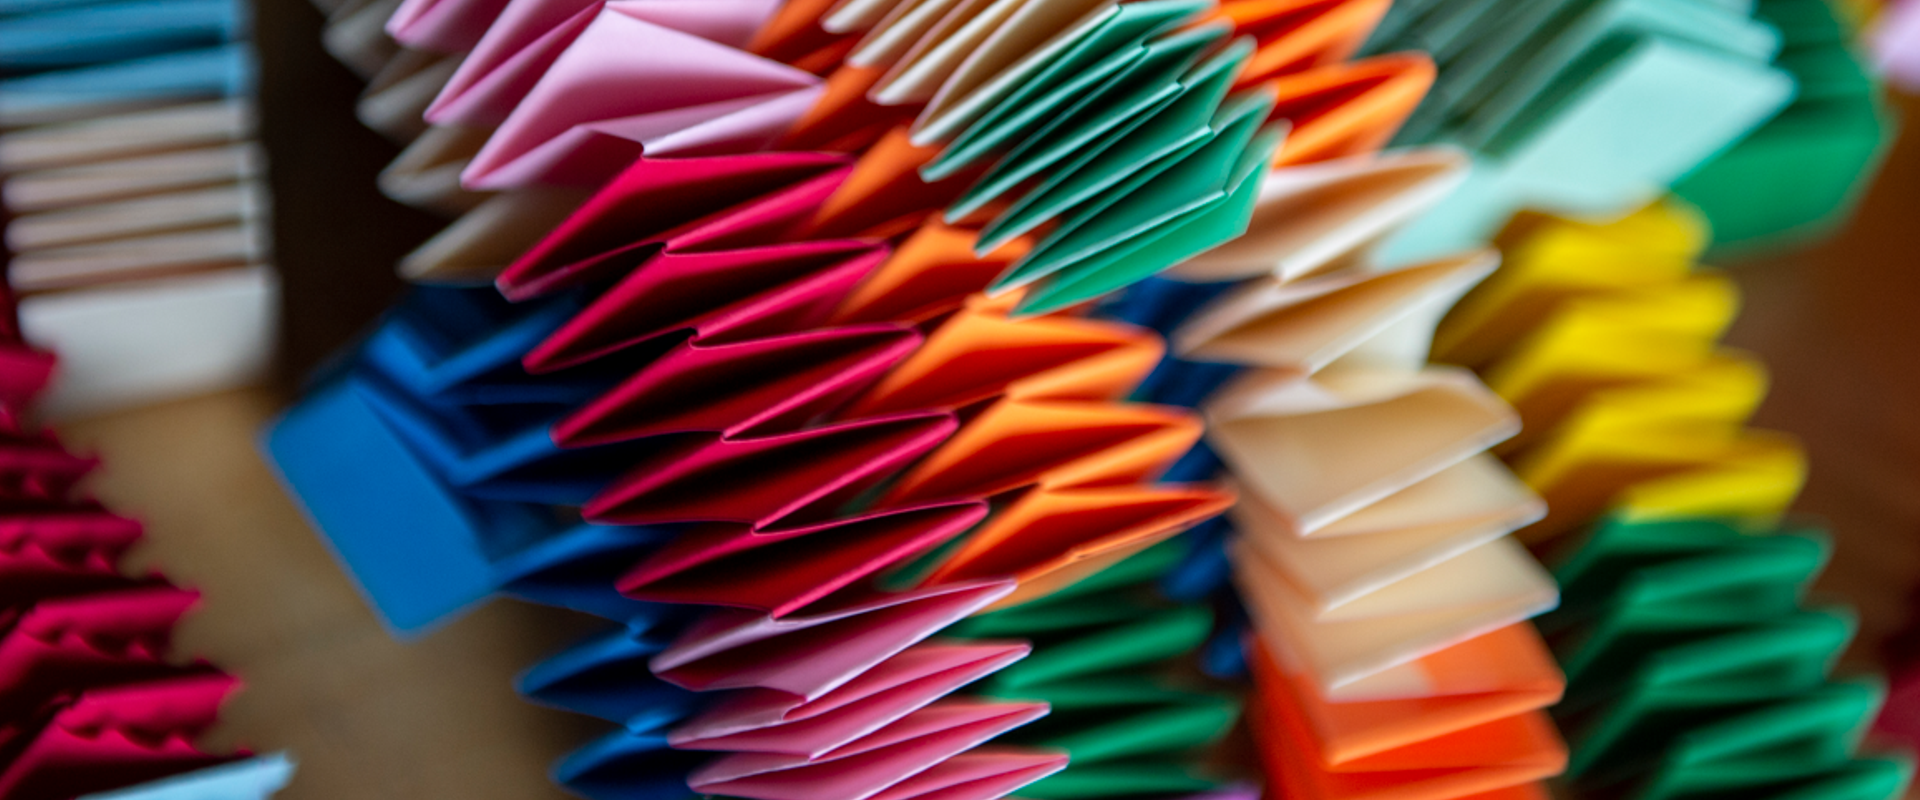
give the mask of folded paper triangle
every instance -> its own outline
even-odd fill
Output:
[[[782,691],[810,701],[845,684],[899,652],[992,602],[1012,589],[1011,581],[974,581],[915,590],[904,593],[824,602],[804,612],[777,618],[745,612],[716,612],[708,615],[650,663],[654,673],[665,680],[698,691],[731,688],[761,688]]]
[[[592,186],[614,175],[644,151],[654,156],[698,156],[758,150],[779,136],[819,95],[819,81],[814,76],[648,19],[647,9],[660,4],[609,3],[581,13],[590,16],[584,27],[537,78],[462,174],[463,184],[474,189],[500,189],[539,185]],[[627,92],[606,90],[624,84],[674,88],[670,91]]]
[[[949,699],[918,710],[883,728],[815,758],[768,753],[741,753],[720,757],[701,766],[689,776],[689,785],[697,791],[765,800],[800,800],[826,793],[851,800],[864,800],[936,764],[965,752],[1006,731],[1046,714],[1044,703],[1019,704]]]
[[[761,231],[769,223],[742,207],[841,165],[845,160],[830,155],[797,153],[769,153],[727,157],[636,160],[608,180],[582,207],[516,259],[500,275],[496,283],[507,298],[519,300],[592,279],[615,277],[607,272],[637,266],[656,250],[707,244],[744,230]],[[763,244],[767,241],[747,241],[739,244]]]
[[[816,700],[796,704],[791,697],[747,690],[720,701],[698,716],[673,730],[670,739],[676,748],[733,752],[768,752],[816,758],[874,732],[1024,657],[1031,648],[1023,644],[955,644],[933,641],[911,647]]]

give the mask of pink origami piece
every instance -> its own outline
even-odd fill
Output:
[[[630,163],[564,222],[509,265],[495,282],[507,298],[518,301],[594,281],[619,277],[621,269],[634,269],[653,260],[689,253],[711,254],[770,245],[805,222],[826,196],[844,180],[848,158],[839,155],[807,153],[761,153],[735,156],[679,159],[641,159]],[[652,264],[653,269],[671,271],[668,264]]]
[[[746,439],[701,438],[642,461],[588,501],[582,510],[589,521],[613,524],[638,525],[720,521],[750,525],[762,529],[827,520],[836,507],[939,445],[958,427],[952,413],[922,412],[881,416],[824,425],[794,432]]]
[[[1069,758],[1066,752],[1020,748],[987,746],[957,755],[908,778],[880,793],[872,796],[869,800],[998,800],[1025,786],[1066,768]]]
[[[434,124],[489,128],[502,122],[605,6],[634,11],[652,22],[739,49],[778,4],[778,0],[528,0],[508,0],[492,22],[470,46],[460,49],[471,51],[427,110],[426,119]],[[411,0],[402,6],[402,13],[410,6],[438,6],[452,0]],[[490,4],[499,0],[479,0]]]
[[[756,530],[749,526],[715,523],[686,531],[626,573],[617,585],[622,594],[639,600],[731,607],[763,612],[775,618],[786,616],[894,565],[948,542],[986,518],[986,503],[962,502],[875,512],[829,522],[776,530]]]
[[[1896,739],[1905,747],[1920,748],[1920,664],[1908,664],[1904,670],[1897,672],[1891,683],[1887,697],[1875,725],[1876,733]]]
[[[1007,643],[983,642],[945,643],[934,641],[912,646],[815,700],[806,701],[784,692],[752,689],[735,692],[672,731],[669,743],[681,749],[784,753],[816,757],[871,732],[1025,657],[1032,649],[1025,642]]]
[[[406,48],[444,54],[457,54],[473,49],[488,31],[488,27],[508,4],[508,0],[404,0],[386,23],[385,29],[392,38]]]
[[[911,353],[921,340],[916,330],[897,325],[866,325],[820,330],[718,345],[688,340],[554,425],[550,434],[560,446],[571,447],[625,441],[672,433],[713,432],[728,440],[745,437],[756,431],[790,430],[813,417],[836,408]]]
[[[500,190],[541,185],[588,187],[599,185],[642,155],[685,157],[749,152],[764,149],[812,107],[823,88],[820,77],[674,27],[698,15],[689,4],[628,1],[587,8],[592,18],[528,89],[462,173],[462,185],[474,190]],[[543,40],[528,47],[529,61],[538,62],[539,47],[555,43]],[[565,25],[550,32],[564,38]]]
[[[232,756],[214,756],[197,749],[190,740],[213,725],[220,704],[236,685],[235,679],[220,673],[207,672],[178,678],[90,690],[56,712],[0,774],[0,796],[13,800],[66,800],[75,796],[139,783],[159,777],[233,760]]]
[[[770,753],[739,753],[719,758],[695,770],[687,781],[694,791],[763,800],[864,800],[1004,733],[1046,715],[1048,707],[1042,703],[1011,703],[951,698],[916,711],[883,728],[816,758]]]
[[[694,691],[755,688],[779,691],[811,701],[851,681],[905,649],[992,603],[1013,590],[1014,581],[1008,579],[954,583],[838,603],[781,618],[741,611],[711,611],[665,651],[654,657],[649,665],[658,677]]]
[[[119,573],[118,560],[142,534],[138,522],[99,511],[76,511],[43,513],[0,519],[0,608],[14,607],[44,597],[64,596],[125,586],[133,581]]]
[[[198,601],[198,593],[160,584],[42,601],[24,611],[0,639],[0,719],[20,719],[63,691],[78,686],[109,684],[158,677],[180,671],[164,660],[175,623]]]

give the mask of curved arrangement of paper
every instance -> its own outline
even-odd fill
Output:
[[[1077,797],[1208,788],[1194,764],[1232,707],[1154,679],[1163,661],[1199,648],[1209,672],[1232,673],[1249,624],[1259,703],[1251,720],[1269,771],[1308,797],[1534,797],[1567,756],[1544,712],[1563,684],[1528,620],[1559,602],[1554,581],[1508,533],[1576,522],[1607,506],[1577,448],[1514,476],[1496,457],[1535,452],[1580,412],[1556,365],[1583,333],[1617,315],[1706,318],[1731,306],[1712,280],[1613,299],[1498,374],[1427,364],[1441,317],[1495,268],[1493,253],[1471,251],[1410,263],[1382,253],[1434,224],[1473,243],[1522,201],[1610,211],[1642,200],[1780,107],[1789,91],[1763,27],[1742,11],[1629,3],[1386,3],[1379,0],[611,0],[406,1],[387,26],[407,46],[369,96],[430,121],[382,181],[392,194],[462,216],[401,265],[423,287],[322,389],[275,427],[268,449],[388,622],[414,632],[495,591],[605,615],[620,627],[527,673],[528,696],[622,725],[560,766],[560,780],[586,795],[693,792],[745,797]],[[1166,541],[1234,503],[1229,492],[1199,484],[1224,463],[1243,498],[1194,545]],[[1538,321],[1498,316],[1466,343],[1497,354]],[[1741,360],[1717,355],[1685,374],[1703,387],[1754,379]],[[1767,441],[1701,442],[1695,451],[1774,467]],[[1216,619],[1197,610],[1231,574],[1244,602]],[[1684,507],[1665,482],[1636,490],[1635,507]],[[1617,136],[1623,163],[1587,158],[1596,136]],[[1666,127],[1644,124],[1664,103],[1699,106]],[[1595,427],[1581,447],[1639,446]],[[1376,152],[1394,138],[1466,144]],[[1599,365],[1624,384],[1652,363]],[[1150,335],[1101,314],[1169,333],[1174,358]],[[1401,41],[1436,55],[1382,54]]]
[[[6,625],[0,636],[0,795],[21,800],[59,800],[113,789],[112,798],[200,797],[263,800],[284,783],[291,767],[284,757],[256,758],[204,751],[193,740],[213,725],[219,706],[238,681],[206,662],[179,663],[168,656],[174,625],[199,600],[197,592],[176,587],[157,574],[137,576],[123,571],[119,560],[143,533],[139,522],[110,513],[76,487],[97,462],[68,452],[51,432],[31,428],[24,419],[53,370],[52,357],[23,343],[17,331],[7,330],[0,344],[0,535],[0,606]]]
[[[1010,318],[1017,297],[994,300],[975,294],[1005,261],[978,259],[970,230],[917,228],[899,243],[812,235],[877,217],[887,195],[865,191],[883,158],[770,153],[635,162],[498,276],[514,304],[488,289],[423,289],[366,345],[354,368],[275,427],[268,445],[283,473],[392,625],[415,630],[495,589],[604,615],[625,626],[533,669],[522,686],[533,699],[619,722],[623,729],[582,749],[557,769],[563,784],[590,796],[683,791],[755,798],[1001,796],[1067,765],[1059,750],[980,745],[1045,713],[1047,697],[970,701],[952,693],[1024,657],[1030,645],[1013,641],[964,646],[933,637],[975,612],[1025,604],[1097,580],[1113,566],[1226,509],[1233,495],[1211,487],[1156,482],[1200,437],[1199,419],[1184,410],[1117,402],[1146,376],[1163,352],[1158,338],[1132,327],[1069,317]],[[577,507],[587,526],[557,525],[548,505]],[[424,582],[413,566],[422,556],[449,565]],[[1182,786],[1211,787],[1188,761]],[[1180,638],[1145,664],[1184,654]],[[1235,710],[1212,705],[1217,729]]]
[[[1243,470],[1252,508],[1284,520],[1257,538],[1327,530],[1327,546],[1240,559],[1241,570],[1306,570],[1335,582],[1261,599],[1255,614],[1267,626],[1291,612],[1338,685],[1508,627],[1554,603],[1552,582],[1501,534],[1538,516],[1537,499],[1474,454],[1513,432],[1512,413],[1464,373],[1419,369],[1434,320],[1491,266],[1480,256],[1391,271],[1345,262],[1428,207],[1462,178],[1464,156],[1441,149],[1376,156],[1434,79],[1430,61],[1413,54],[1349,61],[1385,3],[993,0],[986,2],[506,4],[439,95],[395,185],[451,207],[454,169],[469,189],[499,189],[402,265],[416,281],[493,283],[512,305],[459,289],[423,291],[370,342],[357,367],[279,424],[269,445],[286,476],[391,623],[413,630],[495,589],[604,614],[625,627],[528,673],[530,696],[624,724],[559,768],[561,781],[584,794],[697,791],[774,799],[829,785],[831,797],[921,796],[935,775],[992,773],[988,737],[1068,751],[1072,768],[1019,749],[971,792],[1065,798],[1201,790],[1213,785],[1194,760],[1233,714],[1233,705],[1138,672],[1199,646],[1214,626],[1195,606],[1154,609],[1149,578],[1195,600],[1224,575],[1216,535],[1184,556],[1156,543],[1225,509],[1231,497],[1212,488],[1154,485],[1156,476],[1209,477],[1191,458],[1199,420],[1171,409],[1111,402],[1171,389],[1157,341],[1117,325],[1041,315],[1090,301],[1174,266],[1205,280],[1253,278],[1234,307],[1179,335],[1193,358],[1269,367],[1212,412],[1242,451],[1345,464],[1325,481],[1299,483],[1299,467]],[[989,608],[949,633],[1027,638],[1035,653],[954,651],[941,680],[885,677],[949,651],[932,633]],[[1549,732],[1523,771],[1482,764],[1478,780],[1509,787],[1553,773],[1560,750]],[[1551,690],[1527,691],[1501,714],[1537,729]],[[674,92],[607,93],[612,85],[659,87],[669,49],[689,76]],[[404,563],[442,550],[459,565],[424,583]],[[1373,447],[1317,435],[1327,418],[1376,434]],[[991,671],[989,704],[937,699]],[[326,464],[334,452],[380,453],[378,473]],[[404,543],[388,534],[395,502],[421,511]],[[555,526],[543,505],[578,506],[592,527]],[[1033,699],[1052,704],[1048,720],[1014,730]],[[743,21],[773,12],[741,49]],[[679,604],[722,606],[688,622]],[[614,679],[644,662],[654,679]],[[1402,431],[1426,443],[1395,451]],[[697,693],[732,692],[712,708]]]
[[[117,0],[99,3],[0,3],[0,190],[8,276],[28,340],[62,353],[62,379],[43,404],[50,415],[71,417],[240,385],[262,376],[270,359],[279,288],[270,261],[271,228],[263,152],[255,140],[252,86],[256,65],[245,2],[192,0],[163,4]]]
[[[1751,521],[1675,518],[1651,522],[1601,521],[1590,538],[1555,571],[1565,590],[1566,606],[1541,621],[1569,675],[1566,701],[1554,710],[1573,747],[1567,778],[1580,795],[1666,798],[1790,791],[1822,796],[1878,798],[1902,797],[1914,771],[1911,756],[1856,755],[1861,737],[1879,709],[1887,687],[1875,680],[1828,676],[1855,629],[1853,615],[1844,608],[1802,606],[1802,595],[1826,561],[1827,542],[1820,532],[1755,528]]]
[[[360,108],[363,120],[411,145],[383,176],[382,187],[402,202],[464,216],[408,260],[404,272],[419,280],[471,280],[495,273],[581,201],[576,193],[602,186],[632,162],[773,150],[846,152],[889,162],[866,189],[888,195],[893,221],[909,226],[934,213],[981,231],[980,255],[1032,236],[988,288],[996,295],[1026,285],[1021,314],[1059,310],[1121,288],[1242,235],[1267,170],[1366,152],[1384,144],[1433,79],[1431,63],[1415,53],[1346,62],[1386,7],[1376,0],[1308,3],[1192,0],[1003,0],[993,3],[862,3],[648,0],[401,3],[386,27],[408,49],[382,59]],[[342,9],[337,30],[360,29],[358,6]],[[457,64],[437,54],[465,49]]]

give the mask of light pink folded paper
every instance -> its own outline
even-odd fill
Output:
[[[708,762],[689,775],[688,785],[698,792],[762,800],[864,800],[1006,732],[1046,715],[1048,708],[1045,703],[1016,703],[970,699],[953,699],[937,703],[818,758],[766,753],[737,753]]]
[[[386,24],[386,31],[395,40],[408,49],[449,54],[463,53],[473,49],[488,31],[489,27],[508,4],[508,0],[403,0]]]
[[[744,688],[773,689],[810,701],[846,684],[895,655],[1011,592],[1016,584],[1011,578],[953,583],[856,601],[835,603],[780,618],[740,611],[716,611],[697,622],[675,644],[652,659],[649,666],[659,678],[695,691]]]
[[[542,185],[591,187],[608,180],[641,155],[686,157],[748,152],[765,148],[812,106],[823,88],[820,77],[660,23],[647,11],[659,3],[610,2],[598,8],[586,26],[533,85],[462,172],[462,185],[474,190],[502,190]]]
[[[870,800],[997,800],[1025,786],[1065,768],[1068,762],[1067,752],[1004,747],[981,747],[941,762],[873,796]],[[1246,800],[1256,800],[1250,794]]]
[[[818,758],[880,729],[1026,656],[1032,648],[1024,643],[926,643],[905,650],[814,702],[796,702],[791,696],[747,690],[672,731],[669,743],[677,749],[775,753]]]
[[[436,124],[488,128],[504,122],[507,116],[606,5],[643,14],[650,21],[736,48],[743,47],[754,31],[765,21],[779,0],[529,0],[510,0],[468,49],[469,54],[426,112],[427,120]],[[429,3],[445,4],[454,0],[423,0]],[[411,0],[405,7],[423,1]]]

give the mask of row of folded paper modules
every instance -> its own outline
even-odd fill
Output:
[[[4,209],[8,277],[28,340],[61,352],[61,368],[45,409],[54,416],[73,417],[242,384],[261,378],[271,356],[278,309],[278,282],[271,263],[270,205],[264,153],[257,139],[249,6],[228,0],[11,0],[0,3],[0,202]]]
[[[1337,2],[1229,2],[1206,17],[1254,39],[1238,51],[1201,27],[1155,28],[1207,4],[1006,2],[378,3],[340,6],[328,45],[372,78],[361,118],[410,146],[381,180],[395,198],[463,216],[402,266],[416,280],[495,282],[517,306],[479,289],[423,290],[388,321],[352,366],[280,423],[269,444],[283,472],[388,620],[413,629],[496,590],[602,614],[625,626],[529,673],[529,696],[624,724],[561,766],[561,782],[592,797],[647,787],[753,796],[1102,796],[1199,789],[1205,757],[1128,764],[1146,752],[1204,750],[1212,708],[1204,699],[1114,704],[1209,635],[1237,651],[1233,624],[1111,630],[1166,650],[1101,658],[1105,614],[1212,596],[1232,564],[1258,633],[1255,728],[1274,783],[1301,797],[1538,795],[1568,757],[1546,713],[1564,684],[1530,618],[1558,602],[1553,578],[1508,534],[1536,521],[1554,484],[1517,479],[1487,450],[1521,430],[1517,413],[1469,372],[1425,365],[1431,326],[1494,262],[1476,252],[1388,270],[1369,244],[1396,260],[1478,244],[1519,207],[1616,214],[1651,199],[1788,105],[1794,90],[1782,34],[1741,3],[1692,3],[1676,18],[1655,4],[1519,4]],[[1050,391],[1086,392],[1092,364],[1013,358],[1073,338],[1111,364],[1097,393],[1183,406],[1205,402],[1209,441],[1243,492],[1230,524],[1153,545],[1218,510],[1207,492],[1143,482],[1215,475],[1180,415],[1115,403],[1045,419]],[[1148,202],[1088,203],[1160,161],[1199,182],[1225,234],[1204,234]],[[1032,639],[1033,654],[981,651],[900,707],[872,699],[936,657],[922,636],[975,632]],[[1180,363],[1069,318],[1009,319],[1101,297],[1178,263],[1177,277],[1127,288],[1111,315],[1171,333]],[[1878,112],[1870,137],[1838,161],[1827,207],[1749,227],[1771,236],[1842,207],[1880,141]],[[920,705],[996,669],[985,695],[1052,704],[1044,725],[1022,704]],[[799,307],[833,323],[909,322],[924,342],[809,328]],[[898,570],[910,592],[869,598],[833,597],[861,578]],[[1775,145],[1859,143],[1829,115]],[[1630,497],[1602,482],[1595,502],[1542,524],[1577,526]],[[837,711],[869,735],[849,740],[790,725]],[[913,505],[999,497],[982,522]],[[1065,770],[1043,750],[967,749],[997,735],[1070,754]],[[1137,730],[1177,713],[1191,735],[1149,743]],[[1194,493],[1155,516],[1118,514],[1168,490]],[[907,606],[929,610],[882,645],[870,636]],[[1237,132],[1246,117],[1286,121],[1267,143]],[[1225,296],[1203,314],[1163,313],[1195,292]],[[726,413],[699,418],[669,397],[692,390]],[[977,581],[1012,575],[1013,595],[969,599]],[[681,537],[654,527],[697,520],[740,525]],[[698,617],[638,601],[753,608]],[[779,477],[733,495],[711,488],[740,473]],[[1447,49],[1395,37],[1441,30],[1467,31]],[[410,569],[423,556],[452,566],[430,587]],[[346,451],[377,457],[378,470],[328,468]],[[552,506],[581,506],[594,526],[557,525]],[[702,296],[700,314],[655,306],[665,296]],[[958,430],[884,413],[958,414]],[[699,447],[659,449],[663,434],[698,431]],[[854,233],[895,240],[888,250],[831,241]],[[878,483],[851,518],[825,514]],[[780,285],[730,279],[779,265]],[[596,88],[675,86],[608,100]],[[683,690],[742,689],[704,706]],[[1373,156],[1394,135],[1424,147]],[[958,540],[911,565],[903,554]],[[1436,55],[1350,57],[1407,48]],[[829,634],[842,650],[798,645]],[[409,540],[392,535],[405,507]]]
[[[1753,249],[1823,234],[1844,218],[1891,136],[1876,77],[1855,52],[1853,27],[1825,0],[1501,3],[1485,0],[1253,2],[1224,3],[1222,14],[1261,43],[1242,85],[1312,67],[1316,79],[1283,84],[1281,106],[1303,91],[1340,106],[1314,138],[1364,136],[1385,126],[1395,145],[1452,144],[1471,152],[1477,169],[1448,203],[1397,236],[1386,251],[1397,261],[1440,254],[1482,240],[1520,208],[1578,215],[1620,213],[1673,188],[1708,214],[1722,247]],[[801,30],[783,40],[753,33],[779,3],[718,3],[698,23],[661,4],[388,2],[338,5],[328,36],[334,51],[371,78],[360,117],[409,147],[381,179],[394,198],[449,214],[467,211],[498,189],[516,193],[531,185],[596,183],[606,170],[579,171],[585,158],[623,159],[643,149],[660,156],[752,146],[808,106],[807,94],[825,94],[784,147],[858,147],[862,137],[839,138],[884,109],[921,108],[915,144],[943,140],[980,100],[992,100],[1006,53],[1020,54],[1017,32],[991,37],[968,21],[1063,27],[1072,10],[1050,20],[1006,3],[841,3],[817,10],[831,30]],[[551,106],[591,80],[647,83],[667,68],[644,55],[702,42],[714,76],[698,98],[647,98],[615,107]],[[463,243],[458,225],[446,240],[417,254],[421,263],[461,255],[497,261],[526,239]],[[554,220],[503,204],[474,214],[470,228],[515,223],[532,231]],[[1408,65],[1389,59],[1342,63],[1344,53],[1375,56],[1418,51],[1432,55],[1438,75],[1408,76]],[[819,110],[865,90],[865,103],[820,126]],[[1763,176],[1789,167],[1808,176],[1791,191]],[[922,32],[957,46],[907,49]],[[862,46],[849,53],[824,50],[850,33]],[[648,37],[653,47],[621,50],[630,37]],[[1404,129],[1393,131],[1412,103],[1420,104]]]
[[[752,797],[1087,797],[1190,793],[1221,784],[1206,755],[1237,705],[1176,667],[1211,631],[1210,613],[1175,590],[1191,565],[1177,532],[1221,511],[1231,497],[1212,487],[1157,483],[1199,436],[1198,420],[1169,407],[1117,403],[1154,369],[1163,345],[1138,329],[1071,317],[1010,318],[1098,295],[1139,276],[1110,268],[1018,292],[1129,246],[1127,228],[1168,229],[1140,243],[1199,250],[1245,228],[1258,169],[1291,146],[1302,161],[1371,150],[1392,130],[1389,113],[1358,138],[1253,135],[1275,104],[1254,94],[1224,102],[1256,48],[1226,44],[1222,23],[1176,33],[1205,3],[1141,3],[1091,18],[1077,60],[1033,66],[1028,86],[1073,126],[1047,142],[1039,113],[961,132],[946,157],[914,144],[903,113],[866,109],[817,129],[857,143],[858,157],[786,152],[632,160],[632,145],[608,158],[619,172],[581,205],[515,186],[475,214],[520,202],[553,217],[527,225],[541,240],[500,247],[515,263],[440,258],[415,276],[495,278],[517,307],[483,290],[421,290],[365,348],[353,372],[305,402],[274,430],[269,445],[281,469],[378,605],[400,626],[415,627],[493,590],[594,611],[627,624],[528,673],[529,697],[625,723],[560,766],[560,781],[587,796],[614,796],[638,783]],[[1024,198],[1032,223],[1054,219],[1154,160],[1202,179],[1119,206],[1082,209],[1078,238],[984,247],[980,228],[920,222],[976,185],[981,203],[1048,166],[1078,158],[1073,142],[1114,149],[1116,158],[1059,170],[1081,182]],[[440,509],[409,545],[461,556],[468,580],[435,596],[407,577],[389,517],[399,507]],[[548,533],[517,528],[498,501],[582,505],[591,526]],[[505,172],[593,183],[598,166],[560,146],[545,160],[506,158]],[[1177,243],[1153,195],[1229,212],[1224,234],[1201,229]],[[474,427],[515,393],[558,407],[515,431]],[[1129,160],[1109,121],[1071,102],[1092,89],[1142,123]],[[326,467],[339,447],[372,454],[395,474],[375,479]],[[1421,60],[1401,57],[1376,64],[1402,98],[1422,81]],[[704,615],[676,636],[675,612],[633,600],[759,609]],[[725,474],[759,474],[754,487],[700,501],[684,494]],[[703,519],[731,524],[664,544],[644,527]],[[870,598],[834,594],[884,570],[907,588]],[[994,178],[964,161],[1011,150],[1025,137],[1035,143]],[[725,413],[695,420],[661,402],[690,391]],[[1028,639],[969,652],[926,636],[990,636]],[[644,343],[687,328],[695,338],[656,360]],[[663,434],[711,430],[692,454],[662,447]],[[1133,68],[1112,87],[1074,87],[1076,63],[1094,80]],[[1020,105],[983,98],[972,114],[1010,116]],[[972,681],[993,704],[940,697]],[[968,297],[1005,274],[1011,294]],[[965,657],[932,682],[914,671]],[[700,296],[699,314],[656,299]],[[1102,231],[1092,220],[1107,209],[1126,224]],[[562,35],[587,43],[598,21]],[[885,621],[921,607],[911,628]],[[834,510],[872,491],[852,517]],[[737,690],[711,701],[683,690]],[[1150,273],[1181,259],[1155,253]]]
[[[206,661],[183,662],[169,652],[176,623],[198,602],[198,592],[176,586],[157,573],[135,574],[120,563],[142,536],[142,524],[101,507],[80,485],[98,461],[68,451],[52,432],[33,427],[34,402],[53,372],[53,356],[25,344],[11,326],[0,335],[0,520],[0,710],[0,796],[24,800],[263,800],[287,782],[293,766],[287,756],[210,751],[195,743],[215,722],[220,707],[238,681]]]
[[[1605,226],[1529,217],[1514,221],[1502,238],[1507,266],[1463,301],[1437,332],[1436,355],[1477,369],[1523,416],[1524,431],[1499,452],[1548,503],[1548,516],[1520,534],[1553,561],[1563,603],[1540,626],[1566,674],[1566,697],[1551,710],[1572,750],[1564,783],[1584,796],[1678,797],[1796,791],[1810,796],[1891,797],[1903,795],[1912,777],[1912,756],[1889,750],[1892,740],[1863,743],[1877,718],[1882,733],[1894,730],[1884,682],[1869,675],[1831,676],[1855,629],[1850,609],[1805,595],[1827,558],[1827,537],[1803,524],[1779,522],[1805,478],[1806,459],[1793,439],[1745,426],[1766,392],[1766,370],[1750,355],[1716,344],[1737,312],[1739,296],[1730,277],[1695,263],[1708,238],[1701,220],[1686,207],[1660,204]]]

